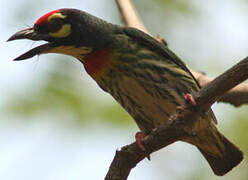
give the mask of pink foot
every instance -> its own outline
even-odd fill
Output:
[[[184,98],[193,105],[196,105],[196,103],[192,95],[188,93],[184,95]]]
[[[142,141],[146,136],[147,135],[143,132],[137,132],[135,136],[136,142],[139,148],[143,151],[145,151],[145,148]]]
[[[136,142],[139,148],[143,151],[147,151],[146,150],[144,146],[142,141],[146,136],[147,135],[143,132],[137,132],[135,136]],[[149,154],[146,152],[145,152],[145,156],[146,156],[149,161],[150,159],[150,154]]]

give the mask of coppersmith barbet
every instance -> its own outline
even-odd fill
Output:
[[[97,83],[102,89],[112,95],[113,97],[133,118],[142,132],[148,134],[163,122],[168,120],[170,116],[175,112],[177,106],[184,104],[187,100],[188,95],[198,91],[200,87],[198,83],[186,66],[172,51],[158,42],[152,37],[134,28],[124,27],[112,24],[82,11],[74,9],[59,9],[48,13],[38,19],[35,23],[33,27],[22,30],[14,34],[8,41],[19,39],[28,39],[36,41],[41,40],[47,41],[47,43],[34,48],[15,59],[16,61],[30,58],[36,55],[48,53],[58,53],[72,56],[79,60],[84,66],[87,72]],[[243,160],[243,153],[216,129],[216,120],[213,112],[210,110],[193,125],[195,136],[180,139],[196,146],[207,160],[216,175],[224,175]]]

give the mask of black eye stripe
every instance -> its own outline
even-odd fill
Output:
[[[48,31],[48,29],[46,25],[42,25],[36,24],[34,26],[34,30],[39,33],[47,33]]]
[[[57,32],[60,28],[61,30],[61,28],[64,23],[64,21],[63,20],[59,18],[57,18],[50,20],[47,24],[47,25],[49,32]]]
[[[47,33],[51,32],[52,33],[56,32],[61,29],[61,28],[65,23],[63,19],[59,18],[56,18],[52,19],[48,22],[45,24],[41,24],[43,25],[36,24],[34,25],[34,29],[36,32],[43,33]]]

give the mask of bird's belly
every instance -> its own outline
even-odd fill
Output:
[[[179,105],[174,103],[170,98],[166,98],[168,94],[162,94],[166,92],[160,91],[154,86],[146,87],[146,84],[139,81],[139,80],[126,76],[122,76],[116,83],[114,90],[111,94],[126,110],[135,120],[137,124],[142,131],[149,132],[154,128],[155,128],[163,122],[168,120],[170,115],[175,112],[176,106]],[[167,90],[173,91],[175,96],[174,102],[177,98],[177,103],[181,104],[183,99],[176,94],[173,89],[168,86]]]

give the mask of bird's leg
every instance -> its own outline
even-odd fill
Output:
[[[187,102],[191,103],[192,105],[196,105],[196,103],[193,97],[190,93],[188,93],[184,95],[184,99],[185,98]]]
[[[146,136],[147,135],[143,132],[137,132],[135,136],[136,142],[138,146],[142,151],[146,151],[145,147],[144,146],[142,140],[143,142],[143,140]],[[150,155],[147,153],[145,153],[148,160],[150,160]]]

